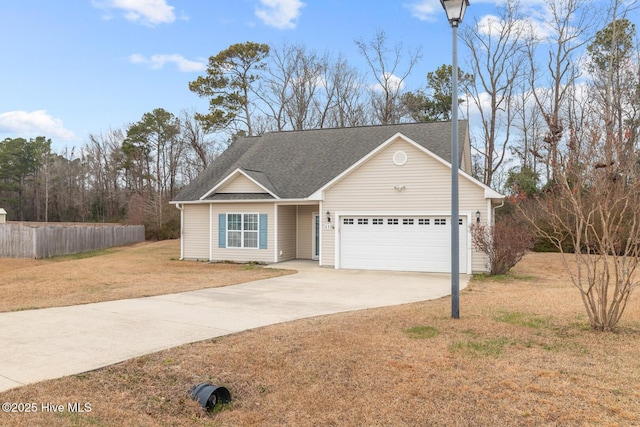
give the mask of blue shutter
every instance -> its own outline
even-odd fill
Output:
[[[221,248],[226,248],[226,214],[219,214],[218,232],[219,236],[218,247]]]
[[[268,226],[268,214],[259,214],[259,249],[267,249]]]

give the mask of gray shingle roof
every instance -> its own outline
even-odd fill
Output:
[[[174,198],[174,202],[198,200],[221,181],[238,168],[280,198],[306,198],[397,133],[401,133],[429,150],[446,161],[450,162],[451,122],[431,122],[380,126],[275,132],[256,137],[242,138],[236,141],[190,184]],[[460,149],[460,160],[463,156],[464,142],[467,137],[468,127],[466,121],[460,121],[459,133]]]

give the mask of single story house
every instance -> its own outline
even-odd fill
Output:
[[[236,140],[205,170],[171,201],[181,212],[181,259],[273,263],[296,259],[318,260],[319,265],[339,269],[368,269],[437,272],[450,272],[451,121],[347,128],[276,132]],[[472,177],[468,122],[459,121],[459,177],[460,273],[487,272],[486,257],[473,249],[469,225],[476,221],[492,224],[494,217],[494,208],[504,200],[503,196]]]

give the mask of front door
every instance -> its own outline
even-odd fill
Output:
[[[312,257],[313,260],[318,260],[320,251],[320,217],[318,213],[313,213],[313,221],[314,221],[312,229],[313,229],[313,233],[312,240],[313,244]]]

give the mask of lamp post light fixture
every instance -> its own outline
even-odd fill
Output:
[[[442,5],[445,10],[447,17],[452,27],[457,27],[459,23],[463,20],[466,9],[469,5],[469,0],[440,0]]]
[[[452,112],[451,116],[452,126],[451,157],[451,277],[451,288],[452,300],[451,304],[452,314],[452,318],[459,319],[459,204],[458,181],[459,164],[458,151],[458,75],[457,52],[457,28],[462,21],[466,10],[469,4],[469,0],[440,0],[453,30],[453,46],[452,51],[453,55],[452,70]]]

